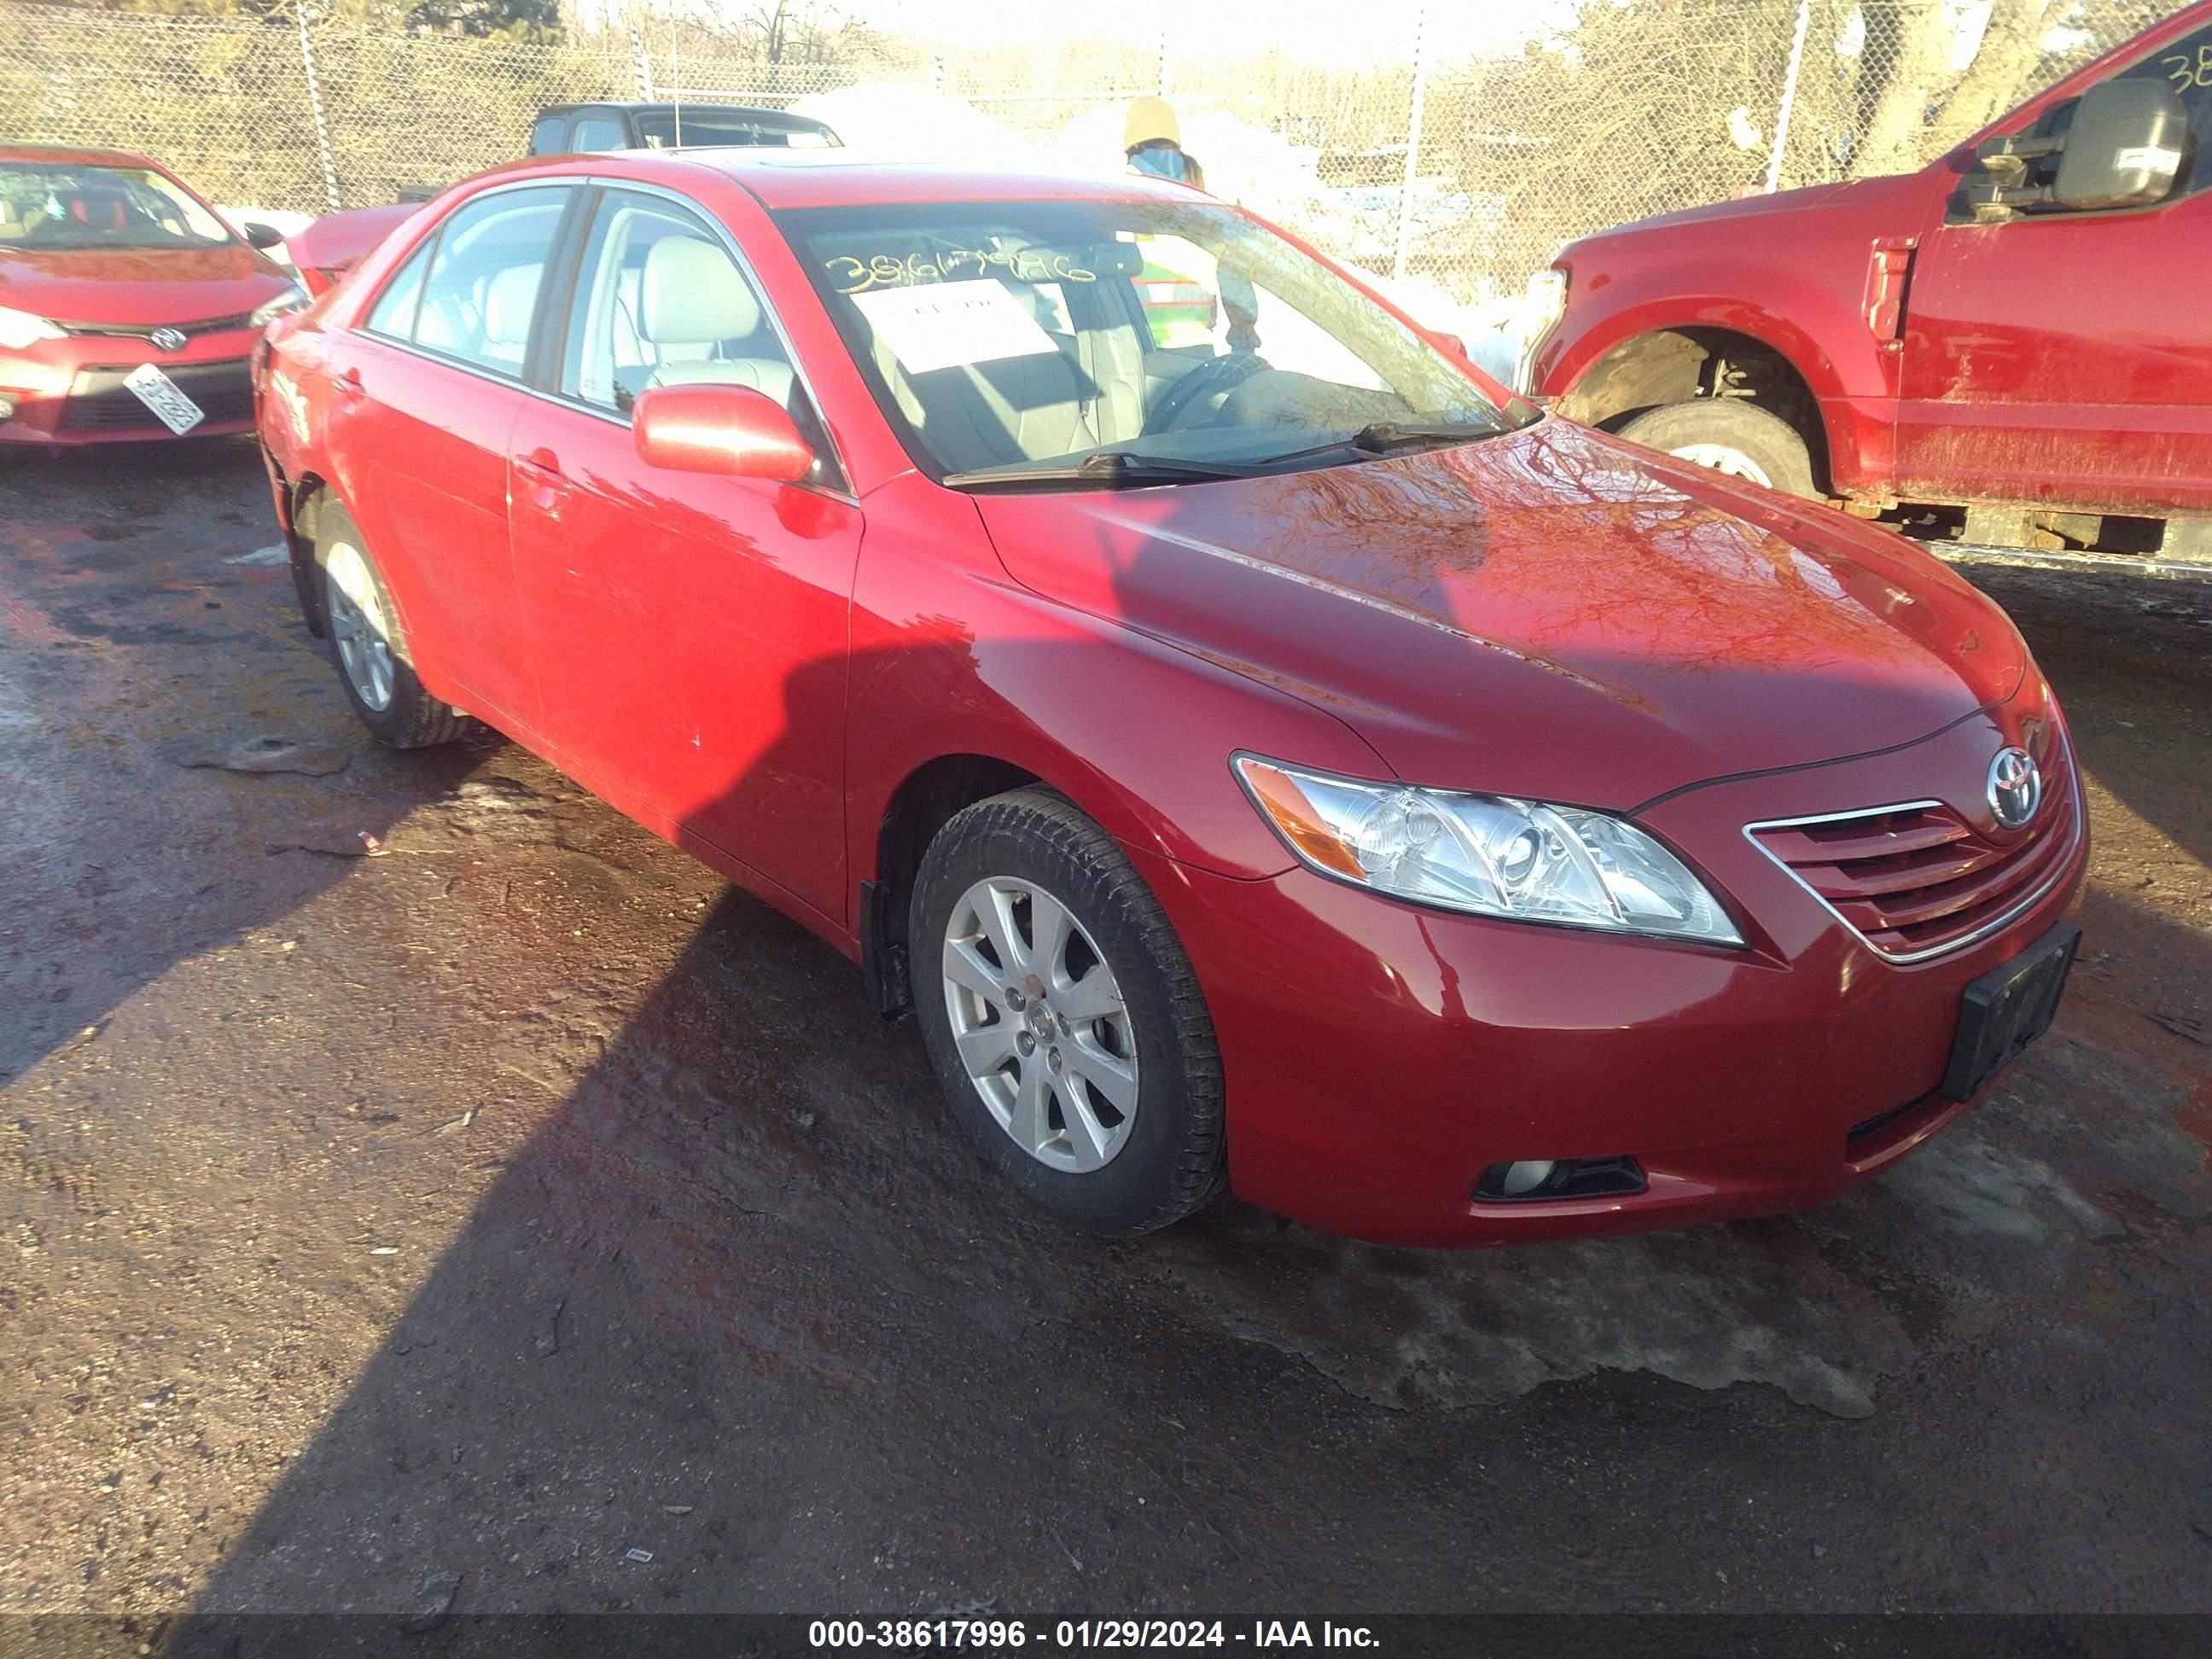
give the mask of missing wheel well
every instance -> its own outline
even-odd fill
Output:
[[[1810,386],[1787,356],[1755,337],[1725,329],[1657,330],[1623,343],[1602,356],[1558,402],[1559,413],[1585,424],[1613,431],[1653,408],[1707,397],[1745,399],[1787,422],[1803,439],[1814,461],[1816,481],[1826,488],[1828,451],[1824,423]]]
[[[894,793],[880,827],[875,877],[862,884],[860,925],[862,964],[871,1005],[889,1018],[909,1012],[913,1002],[908,968],[908,905],[924,854],[939,830],[957,814],[974,803],[1039,781],[1032,774],[1009,763],[977,754],[940,757],[912,772]]]
[[[289,562],[298,601],[308,631],[317,638],[325,636],[327,628],[319,583],[315,580],[315,550],[319,518],[328,493],[324,481],[312,473],[303,475],[289,491],[287,522],[283,525]]]

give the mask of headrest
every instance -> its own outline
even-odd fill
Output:
[[[653,243],[644,266],[640,319],[642,334],[657,345],[703,344],[744,338],[752,334],[760,323],[760,306],[724,251],[708,243],[671,234]]]
[[[484,299],[485,333],[489,343],[520,347],[526,344],[534,301],[543,267],[539,263],[510,267],[497,273],[487,283]]]

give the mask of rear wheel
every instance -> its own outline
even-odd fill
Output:
[[[1025,1197],[1103,1236],[1127,1236],[1168,1224],[1204,1205],[1224,1184],[1223,1090],[1218,1048],[1194,974],[1159,904],[1112,837],[1059,795],[1025,788],[969,806],[941,829],[925,855],[909,916],[917,1010],[932,1064],[961,1124],[986,1161]]]
[[[1617,428],[1620,436],[1734,477],[1807,498],[1817,498],[1809,447],[1796,429],[1772,412],[1740,398],[1696,398],[1649,410]]]
[[[429,694],[420,683],[398,612],[375,563],[347,509],[334,502],[325,506],[317,520],[315,560],[320,580],[330,653],[354,711],[380,743],[397,749],[426,747],[454,740],[469,729],[469,718]]]

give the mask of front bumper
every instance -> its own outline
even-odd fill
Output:
[[[1725,951],[1451,915],[1393,902],[1297,869],[1263,882],[1236,881],[1150,859],[1144,866],[1191,954],[1218,1031],[1227,1085],[1231,1185],[1252,1202],[1334,1231],[1404,1246],[1485,1244],[1561,1238],[1748,1216],[1814,1204],[1904,1155],[1966,1109],[1938,1097],[1967,984],[2031,945],[2071,907],[2087,861],[2086,831],[2042,897],[1997,931],[1949,954],[1904,966],[1887,961],[1745,837],[1741,826],[1769,817],[1845,811],[1900,798],[1900,780],[1977,776],[2005,736],[1995,719],[1978,719],[1900,754],[1707,787],[1668,800],[1639,819],[1692,859],[1747,921],[1752,949]],[[1476,1202],[1472,1194],[1485,1169],[1501,1162],[1636,1157],[1648,1181],[1637,1194],[1532,1202]]]
[[[0,403],[14,406],[0,424],[0,443],[70,447],[118,442],[176,441],[167,427],[119,384],[124,376],[149,362],[170,376],[204,410],[207,417],[185,437],[233,435],[253,430],[253,413],[248,360],[258,332],[242,328],[196,336],[175,354],[160,351],[146,341],[116,336],[76,336],[40,343],[22,350],[0,350]]]

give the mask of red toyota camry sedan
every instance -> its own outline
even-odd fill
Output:
[[[1323,1227],[1406,1244],[1492,1243],[1679,1224],[1807,1205],[1895,1160],[1959,1115],[2051,1019],[2079,936],[2063,920],[2087,856],[2082,789],[2058,705],[2007,617],[1944,568],[1887,532],[1540,415],[1311,251],[1239,210],[1164,180],[1088,183],[752,151],[550,158],[465,182],[402,228],[312,309],[276,325],[259,374],[261,434],[304,605],[360,718],[387,744],[434,744],[487,720],[844,950],[883,1012],[914,1012],[954,1118],[1014,1188],[1103,1234],[1170,1223],[1223,1188]],[[1163,324],[1146,301],[1160,270],[1212,295],[1210,331]]]
[[[250,432],[254,422],[248,356],[260,331],[274,317],[306,302],[305,292],[261,249],[280,240],[273,228],[249,224],[242,239],[179,180],[146,158],[124,152],[0,144],[0,444],[68,445]]]

